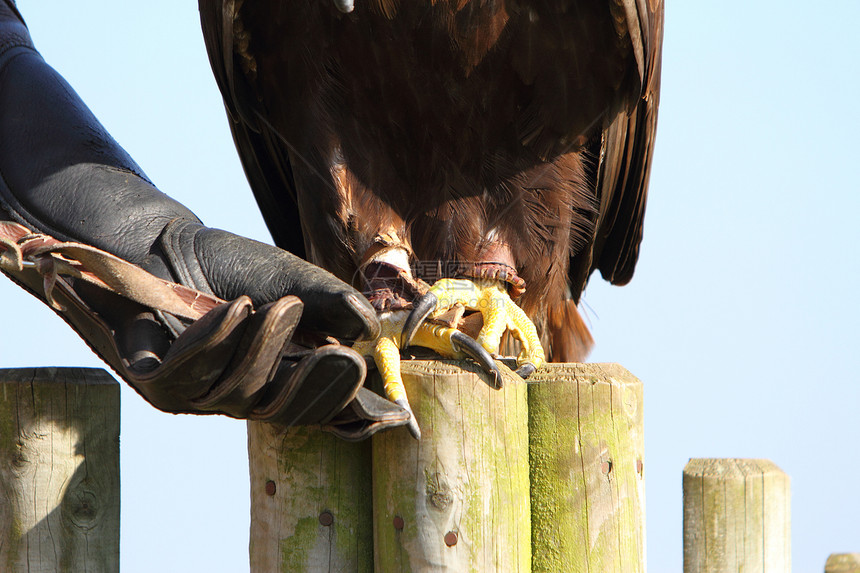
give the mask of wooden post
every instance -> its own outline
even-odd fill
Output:
[[[642,384],[619,365],[548,364],[527,383],[506,369],[503,390],[489,388],[484,374],[471,362],[410,360],[402,363],[403,380],[423,436],[418,442],[402,427],[372,437],[372,465],[366,456],[368,444],[347,444],[310,428],[285,430],[262,423],[249,423],[252,500],[251,560],[253,572],[296,571],[460,572],[603,571],[644,572],[644,490],[642,458]],[[368,479],[372,472],[372,519],[370,513],[371,494]]]
[[[373,569],[370,443],[347,443],[315,428],[304,427],[285,429],[279,426],[260,422],[248,422],[251,492],[250,573],[276,573],[346,571],[353,573],[370,573]]]
[[[119,570],[119,384],[102,369],[74,368],[0,369],[0,570],[7,572],[113,572]]]
[[[790,478],[769,460],[717,459],[691,459],[683,471],[684,509],[684,573],[752,571],[766,573],[787,572],[791,570],[790,539]]]
[[[403,428],[373,437],[374,541],[376,571],[385,572],[529,572],[531,556],[529,494],[526,383],[505,368],[504,387],[500,390],[492,389],[479,369],[471,362],[411,360],[402,362],[403,383],[423,434],[418,442]]]
[[[590,571],[645,572],[645,519],[644,512],[642,383],[618,364],[549,364],[529,379],[529,426],[531,481],[533,572]]]
[[[834,553],[829,556],[825,565],[825,573],[860,573],[860,553],[848,553],[838,554]]]

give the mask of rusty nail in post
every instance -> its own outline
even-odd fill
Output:
[[[451,547],[457,544],[458,540],[458,536],[456,532],[451,531],[445,535],[444,540],[447,546]]]
[[[272,496],[276,493],[276,485],[274,481],[270,480],[268,480],[265,485],[265,491],[267,495]]]
[[[397,531],[401,531],[404,529],[405,523],[403,518],[399,516],[395,516],[393,520],[393,523],[394,527]]]
[[[327,527],[333,524],[334,519],[332,514],[328,511],[325,511],[320,514],[319,519],[320,524]]]
[[[637,473],[641,475],[643,472],[643,462],[641,459],[637,459],[636,465],[636,469]]]
[[[601,472],[608,475],[610,472],[612,468],[612,464],[611,460],[605,460],[601,465]]]

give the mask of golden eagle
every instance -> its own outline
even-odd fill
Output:
[[[205,42],[246,174],[276,244],[315,263],[363,289],[380,312],[409,308],[423,293],[422,282],[457,276],[512,296],[536,326],[549,360],[568,361],[582,359],[592,340],[575,308],[590,274],[596,269],[613,284],[626,284],[632,277],[640,245],[657,116],[663,20],[663,0],[357,0],[266,1],[198,0]],[[521,362],[540,363],[543,352],[516,317],[509,316],[491,342],[478,338],[490,351],[506,326],[525,342]]]

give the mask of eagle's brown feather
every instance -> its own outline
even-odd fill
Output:
[[[205,39],[215,73],[233,123],[233,131],[246,171],[277,243],[352,281],[375,234],[393,228],[420,260],[479,261],[488,241],[506,245],[527,289],[519,303],[543,328],[553,359],[580,359],[591,338],[574,307],[590,274],[597,268],[610,282],[623,283],[630,279],[638,255],[659,92],[663,0],[437,0],[433,1],[359,0],[351,14],[341,14],[330,1],[284,2],[229,0],[199,0]]]

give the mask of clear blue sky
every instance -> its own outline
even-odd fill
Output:
[[[860,75],[855,23],[860,21],[860,4],[856,0],[786,1],[669,0],[666,21],[662,104],[642,254],[634,281],[622,289],[606,286],[595,276],[585,298],[597,345],[591,360],[620,362],[645,382],[648,569],[656,573],[681,571],[681,470],[689,457],[759,457],[771,459],[792,477],[793,558],[796,571],[820,571],[829,552],[860,551],[860,336],[860,309],[855,292],[860,279],[857,181]],[[207,224],[269,241],[237,159],[205,54],[194,1],[153,0],[145,4],[99,0],[77,3],[18,0],[40,51],[67,79],[160,188],[192,208]],[[225,419],[180,417],[158,413],[123,385],[122,404],[122,566],[124,571],[247,571],[248,486],[244,423]],[[6,328],[0,329],[0,366],[102,365],[58,318],[8,281],[0,281]]]

